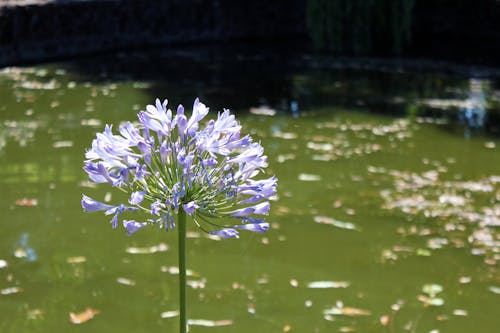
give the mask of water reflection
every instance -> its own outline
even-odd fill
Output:
[[[490,88],[490,81],[486,80],[470,79],[469,82],[470,87],[468,99],[466,101],[466,105],[460,114],[459,118],[466,126],[466,131],[465,133],[466,137],[470,137],[470,130],[473,129],[483,128],[485,124],[485,120],[487,111],[487,98]]]

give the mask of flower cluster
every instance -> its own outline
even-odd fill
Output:
[[[99,202],[83,195],[82,206],[85,212],[102,211],[107,215],[112,215],[111,226],[117,228],[119,215],[127,211],[143,211],[152,215],[147,221],[123,220],[123,225],[130,234],[148,225],[156,224],[168,231],[175,226],[175,216],[181,209],[190,216],[196,225],[204,231],[226,238],[237,238],[240,229],[263,233],[270,227],[259,215],[266,215],[270,208],[269,199],[276,195],[277,177],[257,180],[253,179],[268,165],[262,146],[249,136],[240,135],[241,126],[227,109],[219,113],[216,120],[208,120],[202,129],[200,123],[210,110],[196,98],[190,118],[185,115],[183,106],[179,104],[175,116],[167,106],[167,99],[162,103],[157,98],[155,105],[147,105],[146,110],[138,113],[139,124],[127,122],[119,127],[119,135],[112,134],[112,126],[106,125],[104,132],[97,134],[85,156],[84,169],[92,181],[98,183],[108,183],[129,194],[128,205],[113,206]],[[239,220],[240,224],[226,223],[235,219]]]

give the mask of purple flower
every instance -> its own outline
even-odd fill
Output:
[[[123,225],[126,229],[128,234],[130,235],[134,233],[147,225],[147,222],[139,222],[132,220],[124,220],[123,223]]]
[[[152,203],[151,204],[150,206],[151,210],[151,214],[154,215],[160,215],[160,213],[162,210],[162,209],[166,207],[163,203],[157,201]]]
[[[199,208],[195,201],[192,201],[188,203],[183,205],[183,208],[185,212],[189,215],[193,214],[196,208]]]
[[[238,232],[234,229],[230,228],[225,228],[227,229],[217,230],[211,231],[210,234],[218,236],[222,238],[239,238]]]
[[[85,195],[82,195],[82,199],[81,203],[82,207],[84,210],[84,212],[92,212],[104,210],[108,210],[112,208],[114,208],[114,206],[108,205],[97,201]]]
[[[138,205],[143,201],[145,193],[147,193],[144,191],[136,191],[131,194],[129,201],[130,204]]]
[[[248,223],[250,224],[246,224],[233,226],[233,228],[238,229],[261,233],[267,231],[269,228],[269,224],[267,223]]]
[[[82,206],[85,212],[104,211],[105,215],[112,215],[111,224],[115,228],[121,215],[129,211],[142,211],[153,216],[146,222],[137,222],[133,220],[124,220],[123,225],[130,235],[147,224],[156,224],[167,231],[175,227],[174,218],[181,208],[201,229],[224,238],[237,238],[239,229],[262,233],[270,227],[263,219],[254,217],[268,214],[271,200],[276,196],[277,181],[275,177],[256,179],[267,166],[267,158],[261,145],[249,136],[241,133],[242,127],[228,109],[218,113],[216,119],[204,120],[210,111],[198,98],[194,101],[191,114],[186,114],[183,105],[178,105],[175,116],[167,106],[167,100],[157,100],[138,113],[138,125],[128,121],[119,127],[119,134],[114,134],[112,125],[106,125],[103,132],[97,134],[85,156],[84,169],[94,183],[107,183],[127,193],[131,207],[120,204],[116,206],[104,204],[83,195]],[[224,217],[238,218],[244,224],[236,226],[223,225]],[[219,230],[213,230],[215,226],[220,226]]]

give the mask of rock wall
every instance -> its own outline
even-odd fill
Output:
[[[306,0],[257,0],[245,1],[223,0],[165,0],[161,1],[121,0],[48,0],[42,1],[0,1],[0,66],[41,61],[112,50],[153,46],[159,44],[240,40],[305,38],[306,34],[305,9]]]

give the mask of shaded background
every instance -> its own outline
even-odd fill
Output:
[[[434,1],[422,0],[277,0],[273,1],[187,0],[152,1],[120,0],[81,1],[76,0],[46,1],[0,1],[0,65],[17,64],[105,51],[176,44],[239,41],[254,42],[287,42],[290,52],[301,52],[314,50],[336,55],[424,57],[438,59],[446,59],[468,63],[497,64],[500,53],[500,24],[497,18],[500,13],[500,4],[495,0],[457,1],[443,0]]]

